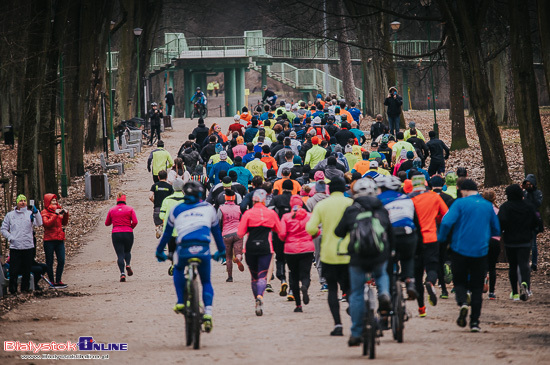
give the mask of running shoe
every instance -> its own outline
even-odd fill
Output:
[[[471,306],[471,293],[469,290],[467,293],[467,305],[470,306]]]
[[[184,304],[178,303],[174,306],[174,308],[173,309],[175,313],[180,314],[184,314],[185,306]]]
[[[448,299],[449,297],[449,295],[447,291],[442,291],[441,295],[440,296],[441,299]]]
[[[296,306],[296,309],[295,307],[294,312],[299,313],[303,312],[302,307],[303,306]]]
[[[496,295],[493,293],[489,293],[488,295],[488,299],[491,300],[496,300]]]
[[[159,239],[162,235],[163,231],[163,227],[164,226],[161,225],[157,226],[155,232],[156,230],[155,234],[156,232],[156,238]]]
[[[526,282],[522,282],[520,286],[520,300],[525,301],[527,301],[529,295],[528,294],[529,290]]]
[[[204,314],[203,317],[204,329],[206,333],[210,333],[213,328],[213,326],[212,315],[208,314]]]
[[[433,306],[437,305],[437,298],[436,291],[434,285],[430,282],[426,281],[424,285],[426,290],[428,294],[428,302]]]
[[[520,295],[518,294],[514,294],[512,293],[514,292],[510,293],[510,299],[514,301],[519,301],[520,299]]]
[[[266,284],[266,288],[265,291],[268,292],[272,293],[273,291],[272,285],[270,284]]]
[[[128,276],[132,276],[133,274],[133,272],[130,266],[128,266],[130,265],[126,266],[126,271]]]
[[[328,292],[328,286],[327,284],[323,284],[321,287],[320,291],[323,292]]]
[[[468,305],[464,305],[466,304],[462,305],[460,309],[459,316],[456,323],[460,327],[465,327],[467,323],[466,324],[466,320],[468,313]]]
[[[444,280],[446,284],[450,284],[452,281],[453,277],[451,268],[449,264],[445,263],[444,266]]]
[[[222,258],[221,265],[224,266],[226,265],[226,258]]]
[[[120,278],[120,282],[125,282],[126,280],[126,276],[125,274],[121,274]]]
[[[347,302],[347,296],[344,292],[342,295],[342,298],[338,301],[343,302]]]
[[[363,338],[359,337],[350,336],[349,340],[348,341],[348,345],[349,347],[353,347],[360,346],[361,342],[362,344],[362,339]]]
[[[245,270],[244,266],[240,260],[239,259],[235,257],[234,259],[233,257],[233,262],[236,263],[239,270],[239,271],[243,272]]]
[[[488,276],[486,276],[484,282],[483,289],[483,293],[487,293],[489,290],[489,280]]]
[[[260,295],[258,295],[256,299],[256,303],[255,312],[257,316],[262,316],[263,314],[263,297]]]
[[[288,284],[286,282],[282,282],[280,291],[279,295],[282,297],[287,296],[287,294]]]
[[[233,282],[233,278],[232,277],[228,277],[226,280],[226,282]]]
[[[304,305],[308,305],[310,300],[308,292],[308,288],[304,286],[301,287],[302,297]]]
[[[408,279],[406,281],[406,287],[408,298],[408,300],[414,300],[418,297],[418,293],[417,293],[414,280]]]
[[[295,301],[295,298],[292,292],[293,291],[289,291],[288,295],[287,296],[287,301]]]
[[[174,265],[173,264],[171,265],[170,266],[168,270],[168,274],[169,276],[173,276]]]
[[[470,332],[474,332],[476,333],[481,331],[481,329],[479,325],[479,322],[475,321],[477,322],[472,322],[470,325]]]
[[[422,317],[426,317],[427,313],[426,315],[426,306],[422,306],[424,307],[420,307],[418,308],[419,316]]]
[[[378,295],[379,309],[381,311],[389,311],[391,308],[391,300],[388,294],[383,294],[379,296]]]
[[[56,283],[55,282],[54,287],[57,289],[63,289],[68,287],[67,285],[60,281]]]
[[[343,336],[343,329],[342,325],[336,325],[332,331],[331,331],[330,335],[333,336]]]

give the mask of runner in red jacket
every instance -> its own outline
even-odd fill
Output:
[[[49,279],[57,289],[68,287],[61,280],[65,262],[65,248],[64,241],[65,237],[64,226],[68,225],[69,215],[67,210],[58,203],[56,194],[44,194],[44,208],[41,213],[43,219],[44,233],[44,249],[47,268],[47,272]],[[53,266],[54,252],[57,260],[56,274],[54,279]]]

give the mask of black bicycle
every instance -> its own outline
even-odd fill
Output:
[[[382,334],[379,315],[376,309],[377,297],[374,291],[374,280],[368,280],[365,285],[364,291],[365,311],[363,323],[362,341],[363,343],[363,356],[369,356],[369,359],[374,359],[376,351],[375,349],[377,344],[379,344],[379,338]]]
[[[194,102],[193,111],[192,109],[190,118],[192,121],[193,117],[195,117],[206,118],[208,111],[205,104],[200,103],[198,102]]]
[[[198,258],[190,258],[185,271],[186,283],[185,308],[184,313],[186,324],[186,345],[189,346],[193,345],[194,349],[200,349],[200,335],[202,331],[203,313],[200,306],[199,277],[198,268],[202,260]]]
[[[396,261],[393,264],[393,269],[392,274],[390,277],[392,305],[390,313],[391,322],[391,326],[393,337],[398,343],[403,343],[405,322],[408,320],[408,315],[406,309],[406,300],[403,294],[403,283],[400,279],[400,273],[399,266]]]

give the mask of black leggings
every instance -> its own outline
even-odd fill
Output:
[[[348,264],[328,264],[323,262],[322,265],[323,276],[326,280],[328,288],[328,302],[330,310],[334,320],[335,325],[341,325],[340,310],[338,296],[338,283],[341,289],[346,296],[348,295],[350,285]]]
[[[500,241],[491,238],[489,243],[488,260],[489,287],[489,293],[495,293],[496,277],[496,264],[501,251],[500,246]]]
[[[415,260],[415,285],[418,293],[417,302],[420,308],[424,306],[424,287],[423,283],[424,269],[426,272],[426,281],[435,285],[437,279],[437,275],[439,263],[439,245],[437,241],[436,242],[426,243],[419,243],[417,246],[417,250]]]
[[[130,266],[131,256],[131,251],[134,239],[133,232],[117,232],[112,234],[112,240],[113,246],[117,255],[117,263],[121,273],[125,274],[125,266]]]
[[[506,252],[509,264],[509,278],[512,289],[513,295],[518,294],[518,283],[526,282],[529,290],[530,290],[530,275],[529,258],[531,251],[531,246],[527,247],[506,247]],[[521,277],[521,281],[519,281],[518,274],[518,267]]]
[[[303,287],[308,289],[310,285],[310,273],[313,260],[313,252],[310,253],[292,254],[285,254],[285,258],[290,271],[289,275],[290,279],[290,288],[292,291],[296,302],[296,306],[301,306],[300,283],[301,281]]]

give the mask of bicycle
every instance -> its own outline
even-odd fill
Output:
[[[389,314],[391,319],[391,326],[393,337],[398,343],[403,343],[404,322],[408,321],[409,317],[406,310],[406,301],[403,294],[403,283],[400,279],[400,275],[399,266],[396,261],[394,261],[392,274],[390,278],[392,305],[391,310]]]
[[[374,359],[376,351],[376,344],[379,344],[379,337],[382,337],[382,333],[380,323],[380,318],[375,310],[377,301],[373,286],[374,282],[373,280],[367,280],[364,290],[365,312],[363,323],[362,341],[363,343],[363,356],[369,356],[369,359]]]
[[[191,113],[190,119],[192,120],[194,116],[196,116],[204,119],[205,118],[206,118],[208,111],[205,104],[202,104],[198,102],[195,102],[194,105],[193,109]]]
[[[203,314],[200,307],[199,296],[199,277],[198,268],[202,260],[198,258],[190,258],[186,267],[185,274],[186,281],[185,308],[183,312],[186,323],[185,327],[186,339],[186,346],[193,346],[194,349],[200,349],[200,333],[202,332]]]

